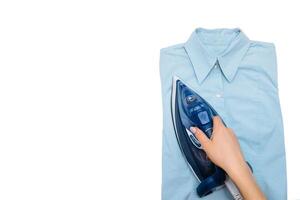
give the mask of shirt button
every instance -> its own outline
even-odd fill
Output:
[[[217,99],[218,98],[221,98],[223,96],[220,94],[216,94]]]

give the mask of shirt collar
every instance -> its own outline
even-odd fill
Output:
[[[224,75],[229,82],[231,82],[235,76],[236,73],[242,59],[246,53],[250,45],[250,41],[246,35],[238,28],[232,29],[207,29],[197,28],[192,34],[184,46],[190,59],[195,71],[199,83],[202,83],[209,73],[217,61],[218,61],[221,69]],[[215,31],[217,37],[219,37],[218,33],[225,31],[227,35],[236,35],[229,43],[225,50],[219,55],[214,55],[208,51],[204,44],[204,40],[197,33],[201,31],[209,32],[213,34]],[[221,35],[224,37],[226,35]]]

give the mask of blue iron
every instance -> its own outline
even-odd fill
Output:
[[[178,77],[173,77],[172,102],[172,118],[176,136],[181,150],[190,168],[200,183],[196,190],[199,197],[203,197],[226,185],[235,200],[242,200],[242,197],[237,188],[222,169],[218,167],[211,162],[202,148],[200,143],[195,136],[190,130],[190,127],[197,127],[200,129],[210,138],[213,130],[213,117],[218,115],[216,111],[199,95],[182,82]]]

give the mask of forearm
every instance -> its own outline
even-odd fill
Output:
[[[233,167],[227,170],[226,171],[230,177],[239,189],[241,193],[245,200],[266,200],[266,199],[264,195],[258,186],[253,176],[251,171],[248,166],[246,162],[241,162],[240,164],[235,167]]]

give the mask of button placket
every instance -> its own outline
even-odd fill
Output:
[[[224,88],[223,75],[221,71],[221,69],[219,65],[218,61],[217,61],[213,68],[214,74],[215,84],[213,96],[215,108],[220,115],[222,116],[225,114],[224,105],[224,95],[223,90]]]
[[[217,60],[214,66],[214,70],[216,74],[217,88],[216,86],[217,91],[215,93],[215,97],[219,99],[223,97],[223,85],[222,74],[221,69],[219,65],[219,63]]]

